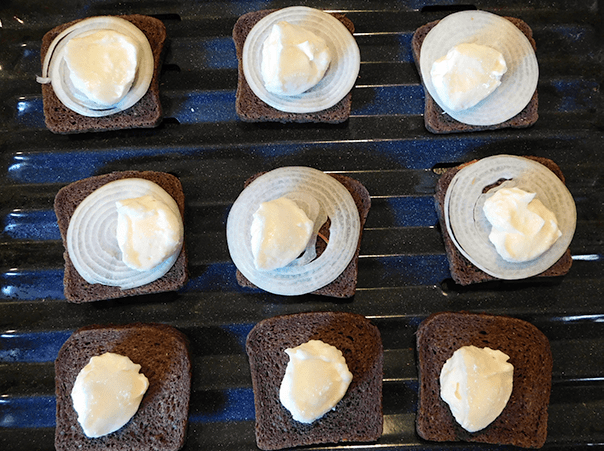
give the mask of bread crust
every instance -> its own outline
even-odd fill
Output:
[[[78,450],[99,451],[108,449],[125,451],[155,449],[174,451],[179,449],[184,445],[188,416],[191,382],[191,363],[188,338],[175,328],[161,324],[148,324],[137,323],[126,325],[91,325],[75,331],[62,346],[55,362],[56,414],[55,448],[59,451],[71,451]],[[136,364],[141,365],[141,372],[149,379],[149,387],[142,400],[138,410],[129,422],[119,430],[99,438],[87,438],[78,422],[71,398],[71,393],[77,375],[93,356],[101,355],[106,352],[112,352],[129,357]]]
[[[251,89],[245,78],[242,61],[243,47],[247,36],[256,23],[277,9],[250,12],[241,16],[236,23],[233,30],[233,39],[235,44],[238,61],[238,82],[236,94],[236,111],[240,119],[245,122],[277,122],[286,123],[290,122],[305,123],[309,122],[334,124],[344,122],[349,118],[351,107],[352,90],[340,101],[332,107],[321,111],[310,113],[289,113],[278,110],[270,106],[258,98]],[[336,13],[329,13],[341,22],[352,34],[354,30],[354,25],[344,14]]]
[[[457,249],[450,236],[447,229],[444,216],[444,201],[448,187],[455,175],[464,167],[477,161],[475,160],[450,169],[441,176],[437,183],[435,191],[435,206],[444,243],[450,271],[452,277],[455,282],[461,285],[466,285],[495,280],[501,280],[479,269],[473,264]],[[569,248],[560,258],[560,259],[549,268],[543,272],[533,277],[552,277],[564,275],[568,273],[572,265],[572,257]],[[558,165],[550,159],[533,156],[523,156],[543,165],[549,169],[564,183],[565,179]]]
[[[180,289],[186,282],[188,278],[187,265],[187,256],[184,242],[178,258],[170,270],[162,277],[148,284],[135,288],[123,290],[119,287],[96,284],[89,284],[78,272],[71,261],[67,248],[66,238],[70,220],[76,209],[83,200],[95,190],[110,182],[127,178],[141,178],[154,182],[165,190],[176,202],[184,222],[184,193],[180,182],[177,177],[167,173],[150,171],[123,171],[92,177],[75,182],[62,188],[55,197],[54,208],[65,251],[64,293],[67,300],[74,303],[80,303],[176,290]]]
[[[343,185],[351,194],[359,213],[360,227],[356,250],[351,261],[342,273],[333,281],[327,285],[310,293],[314,294],[342,298],[348,298],[353,296],[356,291],[358,272],[358,262],[360,251],[361,241],[363,230],[371,205],[371,200],[370,195],[366,188],[359,182],[349,177],[338,174],[329,174]],[[236,276],[238,284],[243,287],[254,288],[258,288],[250,281],[237,269]],[[316,244],[316,249],[317,259],[325,250],[328,244],[319,237]],[[329,235],[330,219],[318,230],[322,236],[329,239]],[[265,172],[261,172],[251,177],[243,184],[245,188],[253,181]]]
[[[99,117],[89,117],[78,114],[65,106],[56,95],[51,84],[42,84],[43,104],[46,126],[52,133],[67,134],[135,128],[154,128],[162,121],[162,108],[159,95],[159,77],[165,43],[167,36],[165,26],[160,20],[144,15],[135,14],[131,15],[116,16],[130,22],[139,28],[146,36],[151,46],[154,60],[154,73],[148,91],[136,104],[124,111],[109,116]],[[49,47],[54,39],[63,31],[83,19],[80,19],[55,27],[43,36],[41,51],[41,58],[42,66]]]
[[[383,350],[379,330],[361,315],[341,312],[313,312],[273,317],[259,322],[248,335],[246,345],[252,378],[256,416],[256,440],[259,448],[269,450],[320,443],[355,442],[375,441],[381,436],[383,428],[382,401],[383,361]],[[289,359],[284,350],[304,343],[312,339],[317,339],[336,347],[342,352],[353,378],[347,392],[335,408],[311,424],[305,424],[295,421],[288,410],[279,401],[279,389]]]
[[[533,96],[527,105],[522,111],[512,118],[502,123],[486,126],[481,126],[465,124],[454,119],[445,112],[434,100],[428,92],[421,76],[420,62],[421,48],[423,42],[427,35],[439,22],[438,20],[424,25],[416,30],[412,39],[412,48],[416,67],[420,76],[424,88],[425,98],[424,121],[426,129],[432,133],[439,134],[493,130],[505,128],[525,128],[534,124],[538,119],[538,95],[536,89]],[[525,22],[518,18],[512,17],[503,17],[511,22],[526,36],[534,50],[536,51],[536,45],[531,28]]]
[[[553,363],[549,342],[543,333],[530,323],[511,317],[464,312],[444,312],[433,314],[421,323],[416,334],[419,376],[419,402],[416,423],[417,432],[424,439],[434,441],[464,441],[513,445],[528,448],[541,448],[545,442],[547,434],[548,409],[551,387],[551,375]],[[440,373],[443,365],[459,347],[470,345],[481,348],[488,347],[501,351],[509,356],[509,361],[514,367],[512,394],[501,414],[483,430],[471,433],[462,428],[455,420],[448,406],[440,396]]]

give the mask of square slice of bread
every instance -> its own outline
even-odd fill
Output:
[[[467,165],[471,164],[477,160],[472,161],[450,169],[441,176],[437,183],[435,191],[435,206],[439,219],[439,223],[443,238],[447,257],[452,278],[457,283],[461,285],[466,285],[500,279],[490,275],[481,270],[474,265],[463,255],[458,250],[452,240],[447,230],[444,215],[444,201],[448,187],[457,172]],[[561,276],[568,273],[572,265],[572,257],[569,249],[567,249],[560,259],[552,266],[540,274],[533,277],[548,277]],[[550,169],[562,182],[566,181],[558,165],[550,159],[532,156],[525,156],[523,157],[536,161]]]
[[[154,72],[148,91],[136,104],[124,111],[112,115],[101,117],[88,117],[77,113],[66,107],[55,94],[51,84],[43,84],[42,87],[44,116],[47,128],[54,133],[67,134],[137,128],[154,128],[162,121],[162,109],[159,94],[159,78],[164,46],[166,39],[166,30],[163,22],[152,17],[135,14],[131,15],[117,16],[130,22],[139,28],[145,35],[150,43],[154,59]],[[42,41],[41,54],[42,65],[48,49],[55,37],[63,31],[81,20],[77,20],[56,27],[45,34]]]
[[[465,124],[454,119],[446,113],[434,100],[427,91],[424,84],[425,100],[424,120],[426,129],[431,132],[437,134],[491,130],[506,128],[525,128],[534,124],[538,118],[538,97],[536,89],[532,98],[524,109],[514,117],[502,123],[488,126],[480,126]],[[437,20],[424,25],[416,30],[412,39],[412,48],[416,66],[421,78],[420,62],[421,48],[423,42],[430,30],[440,22]],[[536,50],[536,45],[531,28],[525,22],[520,19],[512,17],[503,17],[515,25],[528,39],[534,50]]]
[[[358,210],[360,219],[360,231],[358,239],[356,251],[351,261],[343,272],[333,281],[329,284],[311,293],[321,295],[342,298],[348,298],[353,296],[356,291],[358,271],[358,264],[363,228],[367,218],[371,205],[371,200],[370,195],[366,188],[359,182],[349,177],[337,174],[328,174],[340,182],[351,194]],[[237,269],[236,274],[237,281],[240,286],[251,288],[257,288]],[[317,258],[323,253],[327,245],[320,237],[316,245]],[[329,238],[329,228],[330,222],[329,219],[321,228],[319,232],[323,237]],[[245,188],[253,181],[264,173],[259,173],[246,180]]]
[[[319,123],[340,123],[346,121],[349,117],[351,108],[352,90],[336,104],[328,109],[311,113],[289,113],[278,110],[270,106],[258,98],[250,88],[245,78],[242,61],[243,47],[247,36],[257,22],[276,10],[263,10],[247,13],[241,16],[236,23],[233,30],[233,38],[236,48],[236,53],[238,60],[238,82],[236,94],[236,111],[241,120],[247,122],[277,122],[286,123],[291,122],[306,123],[310,122]],[[336,13],[330,13],[335,17],[352,33],[354,32],[354,25],[344,14]]]
[[[184,219],[184,195],[181,183],[178,178],[168,173],[149,171],[123,171],[92,177],[75,182],[62,188],[55,197],[54,208],[65,250],[64,295],[69,302],[80,303],[131,296],[137,295],[179,290],[186,282],[188,277],[187,268],[187,257],[184,243],[178,258],[170,270],[162,277],[148,284],[135,288],[123,290],[119,287],[88,283],[78,272],[71,261],[67,249],[66,238],[70,220],[79,204],[95,190],[112,181],[128,178],[142,178],[155,183],[164,189],[176,202]]]
[[[56,415],[55,447],[59,451],[87,450],[92,451],[109,450],[121,451],[140,450],[155,450],[176,451],[184,445],[188,417],[191,383],[191,364],[188,338],[178,330],[170,326],[159,324],[143,324],[137,323],[128,325],[88,326],[75,331],[62,346],[55,361]],[[149,379],[149,386],[136,413],[129,422],[117,431],[98,438],[88,438],[84,433],[77,419],[77,414],[73,407],[71,393],[76,377],[91,358],[108,352],[128,356],[133,363],[141,365],[141,372]]]
[[[248,335],[246,345],[252,378],[256,416],[256,440],[259,448],[269,450],[321,443],[360,442],[376,441],[381,435],[383,427],[382,401],[383,363],[383,349],[379,330],[361,315],[339,312],[312,312],[273,317],[259,322]],[[337,348],[342,352],[353,378],[347,392],[334,409],[309,425],[295,421],[290,413],[280,402],[279,390],[289,359],[284,349],[298,346],[312,339],[320,340]]]
[[[515,318],[483,314],[442,312],[434,314],[421,323],[416,334],[419,365],[419,402],[416,425],[418,434],[424,439],[434,441],[465,441],[512,445],[529,448],[541,448],[545,442],[547,434],[548,409],[551,386],[552,358],[549,341],[542,332],[528,322]],[[440,396],[440,372],[445,363],[459,347],[472,345],[481,348],[487,347],[501,351],[510,357],[508,361],[514,366],[512,393],[503,411],[492,423],[482,430],[471,433],[462,428],[455,420],[448,406]]]

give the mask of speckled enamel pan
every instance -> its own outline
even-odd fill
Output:
[[[338,19],[322,11],[307,7],[298,6],[281,9],[265,17],[254,26],[248,35],[244,44],[242,61],[245,78],[253,92],[263,101],[269,105],[281,111],[293,113],[307,113],[325,110],[338,103],[352,88],[357,78],[360,67],[360,54],[358,46],[353,36]],[[300,95],[296,96],[281,96],[268,92],[264,86],[261,71],[262,47],[271,30],[272,26],[281,21],[286,21],[292,24],[302,26],[325,40],[332,54],[332,60],[324,77],[317,85]]]
[[[452,180],[445,196],[444,205],[445,222],[449,233],[457,249],[478,268],[491,275],[503,279],[523,279],[539,274],[553,265],[564,253],[570,244],[575,231],[576,221],[576,210],[574,201],[569,191],[556,175],[544,166],[530,159],[508,155],[495,155],[469,165],[460,170]],[[539,257],[528,262],[514,263],[505,261],[498,253],[488,237],[491,227],[483,212],[484,201],[500,189],[513,187],[536,193],[536,198],[555,214],[562,234],[552,247]],[[484,194],[482,189],[495,183],[501,179],[507,179],[504,183]]]
[[[465,124],[483,126],[499,124],[513,117],[524,109],[531,99],[537,87],[539,71],[535,53],[528,39],[518,28],[505,18],[483,11],[463,11],[446,16],[428,33],[421,47],[420,60],[421,74],[425,87],[440,107],[453,118]],[[486,98],[473,107],[462,111],[451,111],[441,101],[431,81],[430,72],[434,62],[445,55],[453,47],[462,43],[473,43],[492,47],[503,54],[508,68],[501,80],[501,85]]]

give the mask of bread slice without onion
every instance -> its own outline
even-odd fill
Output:
[[[181,183],[178,178],[168,173],[149,171],[123,171],[92,177],[75,182],[62,188],[55,197],[54,208],[65,250],[64,295],[69,302],[80,303],[131,296],[145,294],[179,290],[186,282],[188,277],[187,268],[187,257],[184,243],[178,258],[170,270],[162,277],[148,284],[135,288],[123,290],[119,287],[88,283],[78,272],[71,261],[67,249],[66,238],[70,220],[79,204],[95,190],[112,181],[128,178],[142,178],[155,183],[164,189],[176,202],[184,219],[184,195]]]
[[[381,435],[383,427],[382,403],[383,351],[379,330],[361,315],[339,312],[313,312],[273,317],[259,322],[248,335],[246,345],[250,366],[253,386],[256,417],[256,440],[259,448],[269,450],[321,443],[356,442],[376,441]],[[293,348],[312,339],[317,339],[336,347],[342,352],[353,378],[347,392],[334,409],[309,425],[295,421],[290,413],[280,402],[279,391],[289,358],[285,352],[285,348]]]
[[[117,16],[130,22],[139,28],[146,36],[151,46],[154,60],[154,72],[148,91],[136,104],[124,111],[112,115],[101,117],[89,117],[78,114],[65,106],[56,95],[51,84],[42,84],[43,106],[47,128],[54,133],[65,134],[136,128],[154,128],[162,121],[162,109],[159,94],[159,78],[164,46],[167,37],[165,26],[160,20],[147,16],[135,14],[131,15]],[[54,39],[64,30],[81,20],[77,20],[56,27],[45,34],[42,41],[41,54],[42,65],[48,49]]]
[[[310,293],[341,298],[348,298],[353,296],[356,291],[358,271],[358,262],[363,228],[367,218],[371,205],[371,200],[370,195],[366,188],[359,182],[349,177],[337,174],[328,174],[340,182],[351,194],[359,213],[360,221],[360,230],[356,250],[352,259],[344,271],[333,281],[327,285]],[[251,288],[257,288],[237,269],[236,274],[237,281],[240,286]],[[325,250],[328,244],[322,239],[318,237],[316,247],[317,259]],[[328,220],[319,231],[322,236],[329,239],[329,231],[330,221]],[[246,187],[253,181],[264,173],[259,173],[247,179],[244,185]]]
[[[548,409],[551,386],[552,358],[549,341],[536,327],[525,321],[509,317],[483,314],[442,312],[434,314],[421,323],[416,334],[419,365],[419,402],[416,425],[418,434],[424,439],[434,441],[465,441],[512,445],[530,448],[541,448],[545,442],[547,434]],[[501,351],[509,356],[509,361],[514,367],[512,394],[501,414],[483,430],[471,433],[462,428],[455,420],[448,406],[440,396],[440,373],[444,364],[459,347],[470,345],[482,348],[487,347]]]
[[[475,266],[463,255],[459,251],[453,242],[447,230],[444,215],[444,201],[448,187],[455,175],[464,167],[478,160],[472,161],[450,169],[441,176],[437,183],[435,191],[435,206],[439,219],[439,223],[443,238],[451,275],[454,281],[461,285],[466,285],[500,279],[486,273]],[[552,266],[540,274],[533,277],[548,277],[561,276],[568,273],[572,265],[572,257],[569,249],[567,249],[560,259]],[[564,183],[565,179],[558,165],[550,159],[532,156],[523,156],[526,158],[533,160],[545,166],[549,169]],[[492,186],[484,188],[483,192],[487,192]]]
[[[289,113],[278,110],[270,106],[258,98],[251,89],[245,78],[242,61],[243,47],[247,36],[257,22],[276,10],[264,10],[247,13],[241,16],[236,23],[233,30],[233,38],[236,48],[236,53],[238,60],[238,82],[236,94],[236,111],[241,120],[247,122],[280,122],[284,123],[291,122],[305,123],[309,122],[334,124],[344,122],[349,118],[351,107],[352,90],[336,104],[328,109],[311,113]],[[354,25],[344,14],[336,13],[330,13],[336,18],[352,33],[354,32]]]
[[[124,451],[148,449],[171,451],[179,450],[184,445],[188,416],[191,382],[191,363],[186,336],[173,327],[160,324],[138,324],[103,326],[95,325],[82,328],[73,333],[62,346],[55,361],[56,415],[55,447],[59,451],[96,451],[107,450]],[[117,431],[98,438],[87,438],[78,422],[71,396],[71,392],[77,375],[92,357],[111,352],[129,357],[133,363],[141,365],[141,372],[149,379],[149,387],[142,400],[138,410],[129,422]]]
[[[522,111],[512,118],[502,123],[486,126],[480,126],[465,124],[454,119],[445,112],[434,100],[430,95],[424,85],[425,99],[424,122],[428,131],[437,134],[491,130],[506,128],[525,128],[534,124],[538,118],[538,100],[537,89],[527,105]],[[420,63],[421,47],[423,42],[430,30],[440,22],[437,20],[424,25],[416,30],[412,39],[412,48],[416,67],[421,77]],[[511,22],[526,36],[534,50],[536,50],[536,45],[531,28],[525,22],[520,19],[512,17],[503,17]]]

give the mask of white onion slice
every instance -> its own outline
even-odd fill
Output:
[[[241,193],[230,210],[227,222],[227,243],[232,260],[243,275],[251,282],[263,290],[280,295],[300,295],[311,292],[328,284],[334,280],[342,273],[354,256],[359,238],[360,228],[359,214],[352,196],[344,186],[332,177],[318,170],[306,167],[283,167],[269,172],[257,178]],[[251,236],[250,231],[253,214],[262,202],[268,201],[285,196],[290,197],[304,210],[302,199],[306,196],[314,197],[331,221],[329,242],[324,252],[317,258],[305,264],[293,264],[271,271],[260,271],[255,268],[251,246]]]
[[[336,104],[349,93],[356,81],[360,67],[360,52],[355,39],[345,26],[337,19],[331,15],[319,10],[302,6],[296,6],[281,9],[264,17],[252,28],[245,41],[242,54],[243,73],[252,91],[264,102],[280,111],[295,113],[305,113],[322,111]],[[262,47],[273,26],[282,20],[304,28],[324,39],[332,55],[332,60],[322,80],[312,88],[297,96],[279,96],[266,90],[261,73]]]
[[[570,243],[574,234],[576,223],[576,208],[572,196],[566,187],[556,175],[544,166],[530,159],[508,155],[498,155],[482,159],[461,169],[452,180],[445,195],[444,212],[447,230],[458,250],[478,268],[495,277],[510,280],[527,278],[541,273],[549,268],[564,254]],[[550,249],[536,259],[521,263],[507,262],[499,255],[488,237],[491,227],[482,210],[485,200],[500,189],[516,187],[528,192],[534,192],[539,200],[556,215],[562,235]],[[483,189],[501,179],[506,179],[507,181],[483,194]]]
[[[463,11],[446,16],[428,33],[421,47],[420,60],[420,70],[425,87],[440,107],[453,118],[465,124],[484,126],[499,124],[513,117],[525,108],[530,101],[537,87],[539,70],[535,53],[528,39],[516,26],[506,19],[497,15],[483,11]],[[488,46],[502,53],[506,61],[507,71],[502,77],[500,86],[492,93],[472,108],[459,111],[452,111],[441,101],[431,80],[430,71],[434,62],[445,55],[453,47],[462,43],[472,43]]]
[[[179,208],[174,199],[158,185],[148,180],[136,178],[128,178],[110,182],[96,190],[83,200],[76,209],[69,223],[67,234],[67,249],[71,260],[79,274],[89,283],[95,283],[127,289],[138,287],[157,280],[168,272],[179,256],[180,249],[159,265],[148,271],[139,271],[128,267],[122,260],[116,236],[117,216],[116,201],[150,195],[163,202],[182,220]]]
[[[50,82],[56,95],[65,106],[79,114],[89,117],[99,117],[111,115],[128,109],[140,100],[147,92],[153,76],[154,68],[154,61],[152,49],[144,33],[137,27],[127,20],[111,16],[99,16],[82,20],[60,33],[52,42],[46,54],[41,77],[37,77],[37,82],[45,84]],[[111,107],[102,106],[90,100],[83,94],[75,89],[69,79],[69,71],[64,59],[65,45],[70,39],[87,35],[99,30],[112,30],[128,36],[137,42],[140,54],[135,78],[130,89],[124,98],[117,104]]]

